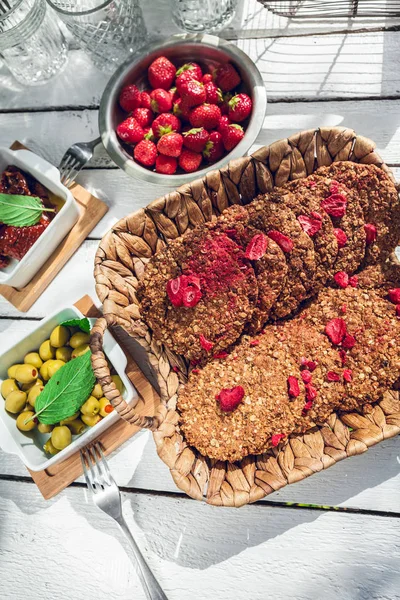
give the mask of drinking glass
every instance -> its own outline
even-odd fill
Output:
[[[48,4],[57,12],[79,44],[91,57],[95,65],[104,72],[113,72],[117,66],[143,45],[146,40],[146,32],[141,9],[137,0],[47,0]]]
[[[237,4],[237,0],[170,0],[171,4],[173,19],[177,26],[186,31],[195,33],[202,32],[215,33],[220,31],[226,27],[234,18]]]
[[[4,61],[15,78],[24,85],[37,85],[42,84],[55,75],[67,62],[67,43],[57,24],[57,19],[49,11],[44,0],[0,0],[1,9],[0,14],[0,54]]]

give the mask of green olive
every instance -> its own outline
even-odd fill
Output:
[[[52,360],[48,367],[48,372],[49,378],[53,377],[58,370],[63,366],[65,365],[65,362],[61,360]]]
[[[91,395],[98,399],[102,397],[103,395],[103,391],[101,385],[98,383],[96,383],[91,393]]]
[[[50,359],[46,361],[45,361],[40,369],[40,374],[42,378],[44,381],[48,381],[50,378],[49,371],[49,367],[53,362],[54,359]]]
[[[73,359],[84,354],[85,353],[90,350],[90,348],[88,344],[82,344],[74,349],[72,352],[71,357]]]
[[[2,382],[1,387],[1,395],[3,396],[4,400],[11,392],[16,391],[19,389],[15,380],[16,379],[6,379]]]
[[[26,392],[20,391],[12,391],[7,397],[5,403],[5,409],[9,412],[16,414],[22,411],[26,403],[27,396]]]
[[[51,433],[53,429],[53,425],[49,425],[41,423],[39,423],[38,426],[38,431],[43,434],[46,433]]]
[[[16,423],[17,428],[21,431],[29,431],[33,430],[36,426],[36,424],[34,420],[33,419],[35,413],[32,411],[25,411],[21,413],[20,413],[17,418]],[[27,420],[33,418],[28,423]]]
[[[81,413],[88,416],[94,416],[98,414],[100,409],[99,401],[94,396],[90,396],[87,400],[82,406],[80,410]]]
[[[76,420],[71,421],[68,423],[68,427],[73,435],[77,435],[82,433],[83,432],[85,428],[85,424],[79,419],[74,419]]]
[[[56,351],[56,358],[57,360],[61,360],[65,362],[68,362],[71,358],[72,349],[66,346],[62,346],[64,347],[57,348]]]
[[[87,333],[80,331],[79,331],[72,336],[69,341],[69,345],[73,348],[75,349],[84,344],[88,344],[90,339],[90,335]]]
[[[10,366],[7,372],[8,376],[8,378],[15,379],[16,368],[17,369],[22,364],[15,364],[15,365]]]
[[[40,357],[43,361],[47,361],[51,359],[54,359],[55,355],[55,350],[52,346],[49,339],[47,340],[46,340],[40,345],[39,352]]]
[[[75,420],[80,416],[80,412],[79,411],[77,412],[71,416],[61,421],[60,420],[60,425],[66,425],[70,423],[70,422]]]
[[[15,377],[18,382],[22,384],[28,384],[32,383],[38,378],[39,372],[37,368],[32,365],[28,364],[24,364],[19,366],[16,370]]]
[[[50,344],[55,348],[59,348],[66,345],[70,337],[70,334],[68,328],[59,324],[52,332],[50,336]]]
[[[121,395],[123,393],[124,387],[121,377],[118,375],[112,375],[111,378]]]
[[[33,387],[37,385],[42,385],[43,383],[43,381],[39,378],[34,381],[29,383],[25,383],[20,385],[20,389],[27,392]]]
[[[100,407],[99,413],[102,417],[106,417],[109,413],[113,411],[113,408],[108,399],[104,397],[103,397],[99,399],[99,403]],[[106,407],[110,407],[107,410]]]
[[[28,403],[29,403],[31,407],[35,407],[35,405],[37,398],[40,394],[43,391],[44,387],[43,385],[37,385],[39,386],[34,386],[29,390],[28,395]]]
[[[34,366],[38,369],[42,366],[43,362],[40,356],[37,352],[29,352],[24,358],[24,363],[26,364],[30,364]]]
[[[67,447],[71,443],[72,439],[71,431],[69,430],[67,426],[56,426],[53,430],[51,435],[51,439],[53,446],[59,450],[65,449],[63,448]]]
[[[101,422],[101,418],[99,414],[93,416],[89,415],[82,415],[81,418],[84,423],[90,427],[92,427],[98,423],[100,420]]]
[[[50,437],[44,445],[43,448],[46,453],[53,455],[57,454],[60,451],[56,448],[55,448],[51,440],[51,438]]]

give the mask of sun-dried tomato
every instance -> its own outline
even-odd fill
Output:
[[[298,397],[300,394],[300,390],[299,383],[297,378],[293,376],[289,376],[287,381],[288,385],[288,390],[289,396],[294,397]]]
[[[338,345],[341,343],[346,334],[346,322],[341,318],[335,318],[330,320],[325,327],[325,332],[333,344]]]

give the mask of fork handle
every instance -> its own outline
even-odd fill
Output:
[[[123,517],[116,519],[121,529],[132,546],[134,558],[137,566],[138,575],[148,600],[168,600],[168,599],[149,567],[134,539],[130,530],[126,522]]]

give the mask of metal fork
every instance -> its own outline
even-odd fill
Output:
[[[101,137],[99,137],[90,142],[73,144],[65,153],[60,163],[59,167],[61,183],[67,187],[71,185],[77,175],[90,160],[92,158],[95,147],[101,143]]]
[[[131,544],[139,577],[146,595],[149,600],[168,600],[146,562],[138,547],[126,522],[122,513],[121,498],[119,489],[112,476],[109,468],[102,451],[100,444],[97,442],[92,445],[81,450],[81,459],[83,467],[83,471],[87,486],[91,493],[95,505],[111,517],[116,520],[121,529]]]

